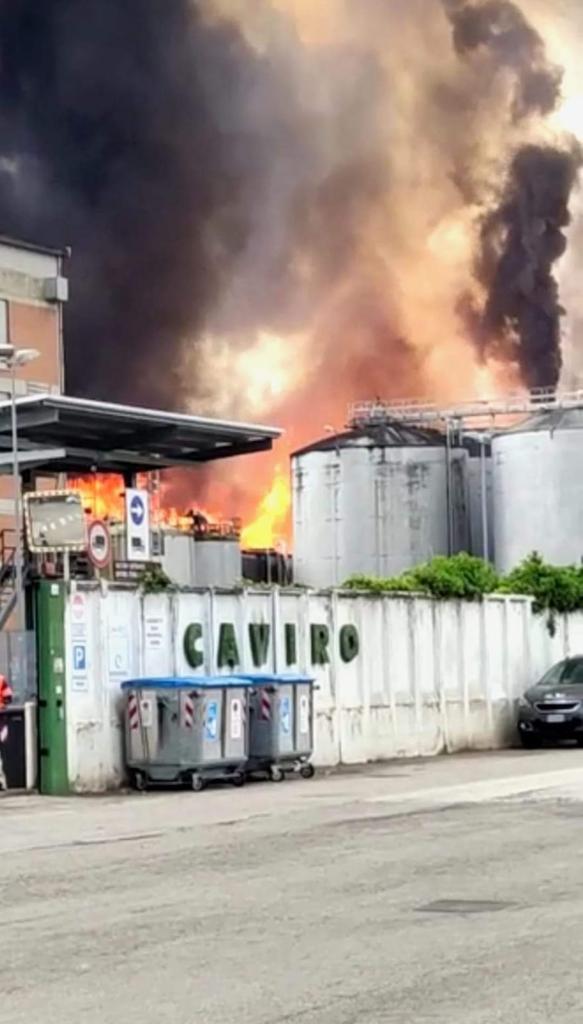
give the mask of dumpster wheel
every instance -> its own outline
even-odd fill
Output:
[[[300,774],[303,779],[312,779],[315,774],[315,769],[313,765],[309,762],[302,764],[300,770]]]
[[[283,781],[285,777],[285,773],[279,765],[272,765],[270,768],[270,777],[272,782],[279,783]]]
[[[147,781],[146,777],[144,773],[138,770],[133,770],[131,774],[130,780],[132,788],[139,792],[144,792],[147,787]]]
[[[205,786],[205,782],[202,776],[196,773],[192,773],[190,780],[191,788],[193,792],[201,792]]]
[[[235,772],[230,779],[232,785],[238,788],[244,786],[246,781],[245,774],[242,772]]]

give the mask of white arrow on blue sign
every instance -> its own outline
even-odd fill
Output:
[[[133,523],[137,526],[139,526],[143,523],[145,515],[145,508],[143,500],[139,495],[134,495],[131,502],[130,512]]]

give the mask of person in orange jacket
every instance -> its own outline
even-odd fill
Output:
[[[0,711],[9,706],[13,698],[13,691],[6,677],[0,674]],[[0,790],[7,790],[7,781],[3,765],[2,754],[2,744],[5,743],[8,736],[8,726],[0,724]]]

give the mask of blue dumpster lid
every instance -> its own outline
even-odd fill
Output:
[[[314,682],[314,677],[298,673],[274,673],[264,672],[262,673],[238,673],[232,677],[237,678],[251,684],[258,685],[268,683],[271,685],[310,684]]]
[[[154,690],[203,689],[231,688],[251,685],[251,681],[238,676],[215,676],[213,677],[180,677],[154,678],[150,677],[128,680],[122,683],[121,690],[145,690],[150,689]]]

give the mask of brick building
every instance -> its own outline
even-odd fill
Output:
[[[28,348],[38,350],[38,358],[16,370],[15,390],[18,397],[38,393],[60,393],[64,390],[63,306],[68,297],[68,283],[63,271],[67,253],[0,236],[0,345],[12,345],[17,349]],[[9,476],[0,477],[0,530],[13,529],[13,483]],[[9,371],[0,369],[0,398],[10,397],[11,379]]]

